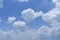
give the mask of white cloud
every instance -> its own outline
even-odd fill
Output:
[[[60,22],[60,17],[59,19],[60,15],[60,11],[59,6],[58,8],[56,4],[56,7],[51,10],[45,14],[43,14],[42,19],[51,23],[58,22]]]
[[[22,26],[22,27],[26,26],[26,23],[23,21],[15,21],[13,25],[15,27],[17,27]]]
[[[17,0],[20,2],[28,2],[30,0]]]
[[[56,7],[60,7],[60,0],[51,0],[55,3]]]
[[[0,0],[0,8],[3,8],[4,6],[4,1],[2,0]]]
[[[15,27],[15,29],[22,30],[27,30],[28,26],[27,26],[26,22],[18,20],[19,21],[15,21],[13,24],[13,27]]]
[[[55,18],[59,18],[57,17],[60,13],[57,11],[59,10],[54,9],[50,11],[42,16],[42,19],[49,22],[56,22],[58,20]]]
[[[38,31],[41,35],[45,35],[50,36],[50,28],[49,30],[48,26],[43,26],[41,27],[40,27]]]
[[[6,32],[0,29],[0,40],[7,40],[5,39],[6,35]]]
[[[59,22],[55,23],[57,22],[53,23],[50,25],[54,27],[52,28],[56,33],[56,34],[60,33],[60,22],[58,23]]]
[[[43,12],[41,10],[40,12],[36,12],[34,15],[35,18],[39,17],[43,15]]]
[[[1,23],[3,21],[1,20],[0,20]]]
[[[0,38],[1,40],[53,40],[53,39],[59,40],[59,39],[56,39],[60,37],[60,31],[59,30],[60,30],[60,28],[57,27],[60,24],[56,24],[56,27],[54,28],[55,27],[49,28],[48,26],[43,26],[36,30],[35,29],[29,29],[24,31],[18,30],[19,29],[15,30],[15,29],[9,30],[9,31],[3,31],[3,30],[0,30]],[[17,23],[17,26],[16,26],[17,27],[17,26],[20,26],[21,27],[23,25],[24,26],[26,25],[26,23],[22,21],[17,21],[15,23]],[[52,26],[55,26],[55,24],[53,24]],[[56,37],[58,37],[56,38]],[[16,25],[16,24],[15,24]],[[20,25],[19,24],[20,24]],[[19,28],[19,27],[18,28]]]
[[[0,21],[1,23],[1,19]]]
[[[59,37],[59,31],[54,31],[57,29],[53,29],[53,31],[51,27],[50,30],[52,31],[49,31],[49,28],[47,26],[43,26],[38,29],[39,30],[30,29],[23,32],[19,30],[20,31],[16,30],[12,30],[6,31],[0,30],[0,39],[3,40],[54,40],[52,39],[60,40],[55,37]],[[49,32],[51,35],[49,37]],[[57,33],[58,33],[58,35],[54,34]],[[59,28],[58,30],[60,30]]]
[[[2,22],[1,18],[0,17],[0,22]]]
[[[42,11],[38,12],[35,12],[33,9],[29,8],[24,10],[20,13],[22,13],[22,18],[23,16],[24,20],[29,21],[31,21],[38,17],[42,16],[43,12],[42,14]]]
[[[42,16],[42,19],[46,21],[50,22],[52,27],[50,29],[48,26],[44,26],[44,25],[41,27],[35,30],[33,29],[31,29],[23,31],[16,29],[15,31],[15,29],[7,31],[0,30],[0,40],[60,40],[60,21],[59,16],[60,18],[60,12],[58,11],[60,11],[59,7],[56,7],[54,8],[50,11],[47,13],[42,15],[41,13],[40,15],[41,12],[36,12],[32,9],[28,9],[23,11],[22,14],[22,15],[24,19],[29,21],[34,19],[40,16]],[[15,21],[13,24],[13,26],[16,28],[20,28],[18,29],[23,28],[25,29],[27,26],[26,22],[18,20],[19,21]],[[9,17],[8,20],[10,22],[12,22],[17,18],[13,17]],[[32,18],[32,19],[31,20],[31,18]],[[39,14],[38,14],[38,13],[39,13]]]
[[[52,2],[56,2],[54,3],[60,2],[60,0],[52,0]]]
[[[30,0],[13,0],[13,2],[17,2],[15,1],[22,2],[28,2]]]
[[[55,36],[57,38],[58,38],[60,37],[55,35],[57,35],[60,35],[60,17],[59,19],[60,15],[60,1],[58,0],[53,0],[53,1],[55,4],[56,5],[55,8],[54,8],[45,14],[43,14],[42,19],[52,24],[49,25],[52,26],[51,31],[50,29],[51,34],[53,37],[52,38]]]
[[[59,0],[52,0],[53,2],[57,2]]]
[[[7,23],[11,23],[15,21],[16,19],[13,15],[12,17],[8,17],[8,19]]]

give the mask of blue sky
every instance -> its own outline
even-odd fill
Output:
[[[0,39],[3,40],[60,40],[60,37],[59,39],[60,35],[60,17],[59,19],[60,15],[60,8],[59,10],[60,4],[59,6],[60,2],[59,0],[1,0],[0,3],[0,32],[1,30],[0,35],[3,35],[1,36],[0,37]]]
[[[40,10],[44,12],[45,13],[50,10],[54,7],[54,3],[52,3],[52,0],[44,0],[46,1],[42,0],[29,0],[29,2],[19,2],[16,0],[16,2],[13,2],[13,0],[4,0],[4,4],[3,2],[4,6],[4,7],[0,9],[0,16],[3,20],[4,21],[3,24],[4,27],[6,24],[4,22],[6,22],[8,17],[13,16],[14,16],[18,19],[16,20],[25,20],[22,18],[20,18],[21,14],[21,10],[22,11],[25,9],[31,8],[36,11],[40,11]],[[40,19],[42,18],[36,18],[38,19],[34,20],[34,22],[30,22],[29,25],[37,27],[35,26],[37,25],[38,26],[40,26],[40,23],[37,22],[41,22],[41,25],[45,23],[45,22]],[[35,25],[34,26],[34,23],[37,24]],[[52,7],[51,8],[51,6],[52,6]],[[4,24],[5,24],[5,25],[4,25]]]

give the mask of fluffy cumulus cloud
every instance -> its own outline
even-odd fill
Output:
[[[15,21],[13,24],[13,26],[15,29],[26,30],[28,27],[26,23],[27,22],[21,21],[17,20],[19,21]]]
[[[53,38],[55,36],[56,39],[53,40],[60,40],[60,38],[59,37],[60,37],[60,18],[59,18],[60,17],[60,1],[59,0],[53,0],[54,3],[54,2],[56,7],[53,8],[53,9],[46,13],[46,14],[43,14],[42,19],[52,24],[50,24],[53,27],[51,29],[52,34],[51,35],[53,36],[51,38]],[[55,32],[53,33],[53,32]],[[55,34],[57,34],[55,35]],[[52,31],[53,30],[53,31]],[[57,35],[57,36],[56,36]],[[58,36],[59,35],[59,36]]]
[[[59,20],[60,14],[60,5],[59,7],[60,1],[58,0],[55,2],[54,2],[56,6],[56,7],[51,10],[42,16],[42,19],[49,22],[53,23],[56,22],[60,22],[60,18]]]
[[[43,26],[37,30],[34,29],[30,29],[23,32],[19,30],[14,30],[6,31],[0,30],[0,39],[3,40],[55,40],[53,39],[57,40],[60,40],[59,36],[60,38],[60,34],[59,31],[53,28],[49,29],[47,26]]]
[[[53,8],[52,10],[42,16],[42,19],[46,21],[54,23],[52,22],[58,22],[59,20],[60,13],[58,8]]]
[[[24,20],[29,21],[31,21],[38,17],[42,16],[43,12],[42,11],[38,12],[35,12],[33,9],[29,8],[24,10],[20,13],[22,13],[22,18],[23,16]]]
[[[15,22],[14,22],[13,26],[16,26],[14,27],[19,26],[17,27],[22,26],[24,26],[22,27],[26,26],[26,23],[23,21],[17,21]]]
[[[6,34],[6,32],[0,29],[0,40],[5,40]]]
[[[40,34],[47,35],[47,36],[51,34],[49,34],[50,32],[50,28],[49,30],[48,26],[42,26],[42,27],[38,29],[38,31]]]
[[[0,0],[0,8],[3,8],[4,6],[4,1],[2,0]]]
[[[12,17],[8,17],[8,19],[7,23],[11,23],[15,21],[16,19],[13,15]]]

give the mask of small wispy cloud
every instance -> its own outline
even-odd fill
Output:
[[[0,0],[0,8],[3,8],[4,6],[4,0]]]
[[[7,23],[11,23],[15,21],[16,19],[13,15],[12,17],[8,17],[8,19]]]
[[[13,2],[17,2],[15,1],[22,2],[29,2],[29,0],[13,0]]]

